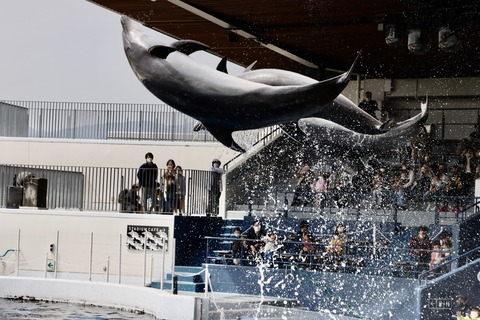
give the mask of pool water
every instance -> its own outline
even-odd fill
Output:
[[[31,301],[0,299],[0,320],[21,319],[40,319],[44,320],[75,319],[88,320],[92,319],[99,320],[126,320],[130,319],[141,320],[151,320],[156,318],[152,315],[142,314],[110,308],[103,307],[87,306],[64,303],[58,303],[39,301]]]

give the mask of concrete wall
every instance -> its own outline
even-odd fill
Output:
[[[0,297],[33,297],[39,300],[76,303],[117,308],[121,309],[143,311],[154,316],[158,319],[187,320],[202,319],[202,306],[208,309],[208,299],[191,296],[182,296],[174,295],[154,289],[102,283],[61,280],[37,279],[18,277],[0,277]]]
[[[204,170],[210,168],[212,158],[219,158],[223,164],[239,153],[216,143],[183,142],[185,143],[141,141],[108,141],[86,140],[19,138],[12,138],[0,137],[0,144],[2,151],[0,155],[0,163],[5,164],[82,166],[103,167],[121,167],[136,168],[145,162],[145,154],[151,151],[154,155],[154,162],[161,168],[165,168],[168,159],[174,159],[177,165],[181,165],[185,169],[193,169]]]
[[[0,209],[0,255],[9,249],[20,249],[19,261],[12,253],[1,259],[4,265],[0,265],[0,275],[16,274],[18,266],[20,276],[36,274],[44,275],[48,262],[55,262],[57,271],[46,272],[46,278],[70,278],[88,280],[91,268],[92,279],[97,281],[106,282],[109,276],[109,282],[118,283],[121,273],[120,283],[144,284],[144,275],[146,271],[146,283],[150,283],[150,274],[156,282],[160,279],[163,252],[150,250],[135,250],[127,245],[127,226],[135,226],[161,228],[168,233],[168,246],[165,255],[165,265],[167,271],[172,269],[172,244],[174,232],[173,228],[174,224],[173,216],[159,215],[86,212],[63,211],[41,211],[29,209]],[[54,251],[50,253],[50,244],[54,244]]]

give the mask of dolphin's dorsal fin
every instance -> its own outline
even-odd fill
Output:
[[[243,72],[248,72],[252,70],[254,66],[257,62],[258,61],[254,61],[254,62],[249,65],[250,66],[247,66]]]
[[[174,48],[169,46],[157,45],[158,46],[154,46],[149,49],[149,53],[153,56],[157,57],[161,59],[166,59],[168,55],[177,50]]]
[[[218,64],[216,70],[224,73],[228,74],[227,65],[227,58],[225,57],[224,56]]]
[[[180,40],[172,43],[170,46],[175,49],[184,54],[189,55],[197,51],[206,50],[210,49],[211,48],[207,45],[198,41],[192,40]]]

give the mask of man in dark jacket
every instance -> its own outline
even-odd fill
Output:
[[[153,161],[153,154],[149,151],[145,156],[146,162],[141,165],[138,171],[137,176],[139,180],[139,184],[142,190],[142,198],[143,208],[149,213],[151,212],[152,208],[156,208],[157,201],[156,192],[157,181],[158,173],[158,169],[157,165]],[[151,199],[151,202],[149,203],[148,199]]]

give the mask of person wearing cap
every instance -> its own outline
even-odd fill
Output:
[[[219,159],[212,159],[212,165],[209,171],[208,179],[208,183],[207,187],[208,191],[207,210],[206,209],[207,217],[211,215],[216,216],[219,214],[219,202],[221,194],[222,188],[222,176],[226,171],[220,167],[221,163]]]
[[[154,156],[151,152],[147,152],[145,156],[145,163],[142,164],[138,170],[137,175],[142,192],[142,198],[143,208],[150,213],[152,209],[157,207],[157,199],[156,192],[158,173],[158,167],[153,161]],[[151,199],[151,205],[148,205],[148,199]]]

